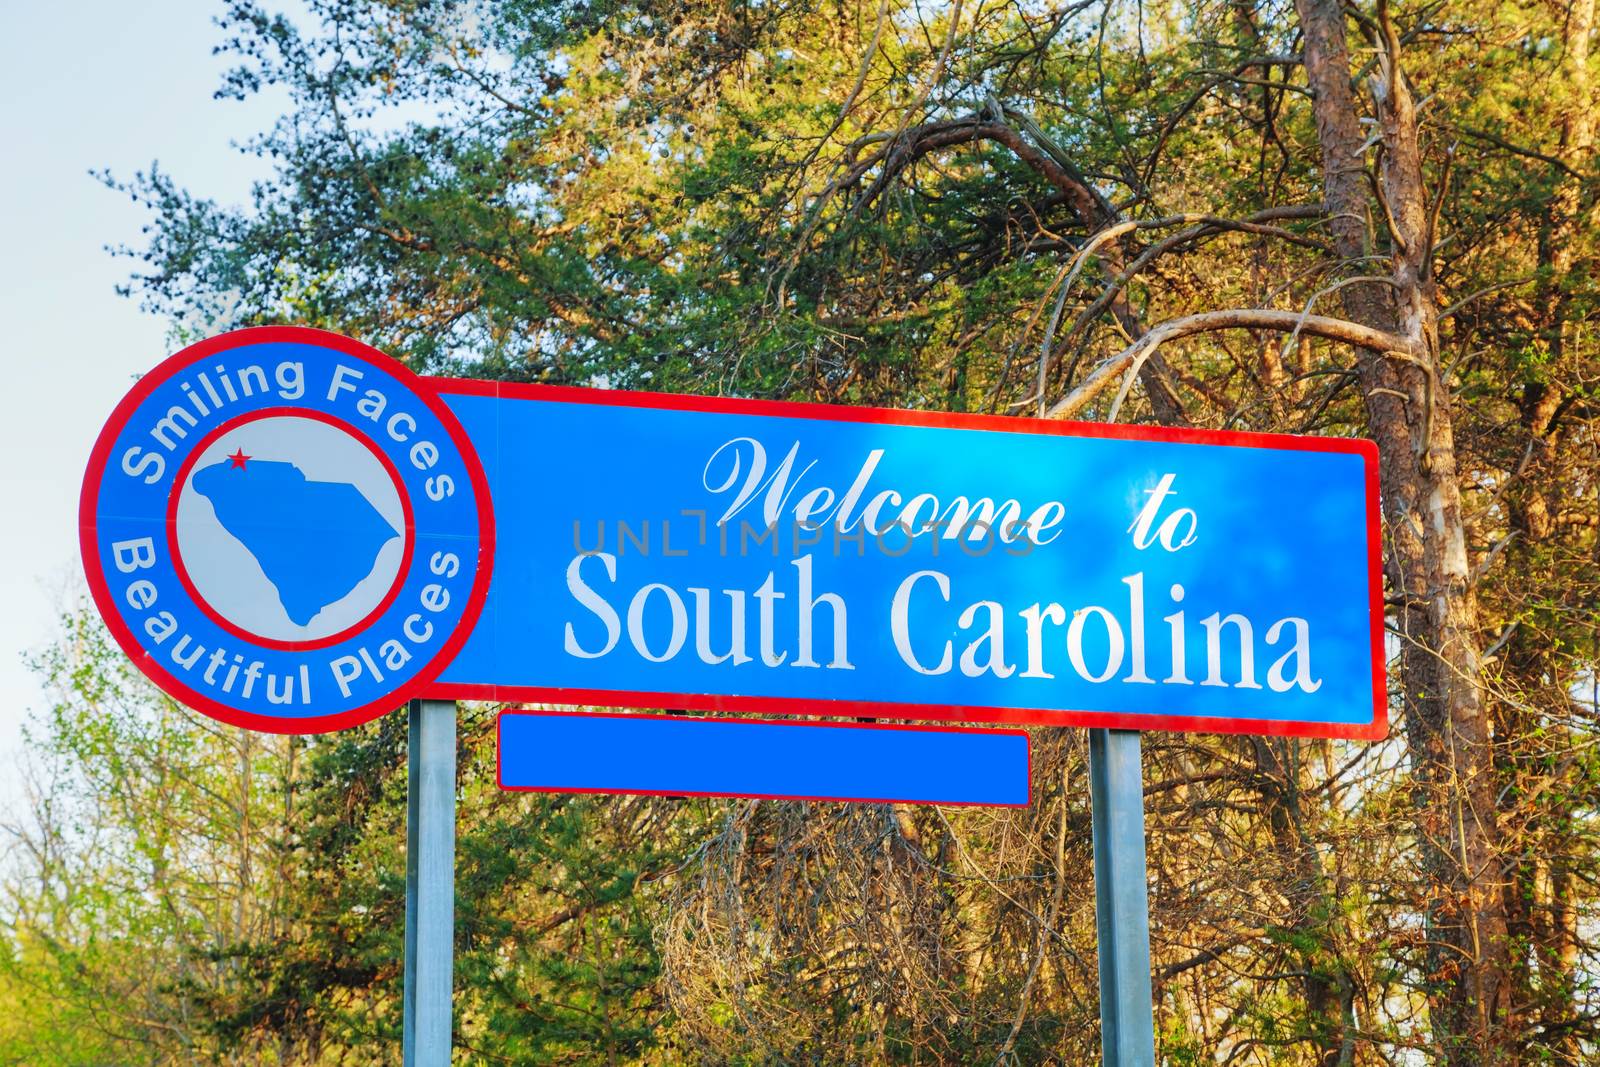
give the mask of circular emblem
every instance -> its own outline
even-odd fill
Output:
[[[298,327],[268,327],[228,333],[190,346],[145,376],[119,406],[95,445],[83,487],[80,522],[83,557],[91,590],[117,641],[147,675],[174,698],[231,724],[276,732],[316,732],[354,725],[382,714],[423,689],[447,665],[469,636],[486,596],[493,556],[493,520],[485,476],[459,422],[426,383],[380,352],[339,335]]]

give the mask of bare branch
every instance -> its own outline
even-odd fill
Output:
[[[1587,176],[1576,170],[1566,162],[1556,157],[1537,150],[1516,144],[1496,135],[1484,130],[1453,124],[1450,128],[1466,137],[1492,145],[1514,155],[1542,162],[1567,174],[1571,177],[1581,180],[1587,180]]]
[[[1531,283],[1537,280],[1536,276],[1527,276],[1499,282],[1479,289],[1455,302],[1437,315],[1438,321],[1443,321],[1453,316],[1472,303],[1483,296],[1502,289],[1509,288]]]
[[[1301,332],[1375,351],[1415,354],[1419,346],[1402,336],[1342,319],[1273,309],[1229,309],[1194,314],[1165,322],[1153,328],[1141,339],[1100,364],[1081,384],[1049,410],[1047,418],[1068,418],[1080,410],[1126,371],[1143,361],[1164,342],[1191,335],[1227,329],[1260,329],[1292,332],[1298,327]]]
[[[1191,222],[1197,223],[1152,245],[1138,256],[1131,265],[1109,279],[1101,293],[1077,315],[1068,331],[1063,344],[1075,337],[1093,320],[1106,310],[1131,280],[1157,259],[1180,246],[1227,231],[1243,232],[1278,238],[1324,251],[1328,250],[1325,244],[1281,228],[1262,224],[1266,219],[1315,218],[1321,214],[1321,204],[1280,206],[1256,213],[1240,221],[1208,214],[1188,213],[1123,225],[1114,229],[1119,233],[1131,229],[1151,229]],[[1053,317],[1041,351],[1041,364],[1051,362],[1051,348],[1060,311]],[[1042,365],[1040,370],[1041,398],[1044,377],[1047,367]],[[1098,237],[1085,251],[1091,251],[1101,243]],[[1064,292],[1057,306],[1064,302]]]

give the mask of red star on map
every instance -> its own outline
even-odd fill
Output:
[[[240,448],[233,454],[226,457],[230,462],[232,468],[245,469],[247,461],[253,457],[243,453],[242,448]]]

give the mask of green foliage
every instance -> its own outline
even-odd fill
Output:
[[[405,861],[406,762],[404,717],[393,715],[356,730],[310,739],[262,736],[208,723],[156,693],[136,675],[89,612],[68,618],[71,637],[39,664],[57,697],[31,736],[40,789],[5,898],[8,936],[0,963],[0,997],[19,1008],[0,1017],[0,1061],[26,1063],[187,1062],[206,1059],[269,1063],[398,1062]],[[659,1043],[665,1008],[655,986],[659,966],[648,919],[652,883],[678,862],[709,809],[665,812],[652,803],[505,794],[494,787],[493,715],[469,704],[461,717],[463,788],[458,825],[457,1022],[466,1062],[575,1062],[640,1060]]]

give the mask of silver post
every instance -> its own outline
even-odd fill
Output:
[[[1140,736],[1137,731],[1090,729],[1089,748],[1103,1063],[1109,1067],[1155,1067]]]
[[[456,782],[456,705],[453,701],[417,700],[409,703],[409,760],[403,1014],[403,1061],[406,1067],[446,1067],[450,1063],[452,1036],[452,964],[454,921],[454,814]]]

